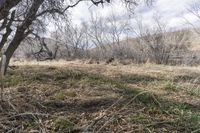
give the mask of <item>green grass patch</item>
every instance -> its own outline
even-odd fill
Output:
[[[150,82],[157,81],[162,80],[162,79],[155,77],[153,77],[149,75],[143,75],[133,74],[129,74],[127,75],[120,75],[120,80],[121,80],[127,83],[138,83],[143,82],[141,83]]]
[[[180,88],[177,84],[176,86],[175,83],[171,82],[167,82],[164,87],[165,90],[170,91],[177,92],[182,89],[181,88],[181,86]]]
[[[187,93],[193,96],[200,96],[200,87],[190,87],[192,88],[188,88],[184,89],[188,92]]]
[[[72,130],[74,126],[74,124],[65,118],[63,117],[57,117],[59,118],[55,119],[54,123],[55,131],[65,131],[70,132],[70,130]]]

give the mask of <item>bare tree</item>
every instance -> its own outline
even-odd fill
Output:
[[[93,57],[98,58],[104,58],[106,56],[107,52],[107,47],[109,47],[109,43],[110,44],[108,36],[107,37],[106,27],[105,23],[106,23],[105,19],[99,16],[98,15],[91,12],[90,21],[88,24],[89,29],[87,34],[88,34],[89,37],[91,42],[95,47],[96,48],[92,51],[93,53]]]
[[[29,35],[33,32],[35,32],[35,28],[34,24],[41,22],[46,18],[54,18],[60,15],[65,15],[67,10],[74,7],[85,0],[72,0],[74,1],[68,0],[14,0],[16,1],[10,0],[3,0],[5,1],[1,1],[0,10],[1,10],[0,15],[0,20],[4,19],[3,24],[2,22],[1,27],[5,28],[6,27],[2,25],[7,25],[6,18],[11,15],[10,14],[11,10],[17,11],[14,18],[16,19],[12,20],[16,23],[11,24],[14,26],[13,31],[7,34],[13,35],[12,39],[11,40],[8,44],[8,46],[4,54],[7,58],[7,62],[6,65],[8,66],[10,59],[15,51],[23,40]],[[91,3],[97,6],[106,2],[110,4],[111,0],[90,0]],[[131,5],[136,6],[138,2],[134,0],[121,0],[126,3],[130,6]],[[9,35],[4,35],[8,38]],[[2,45],[4,46],[7,42],[3,41],[6,42]],[[4,5],[9,4],[6,6]]]
[[[108,35],[111,41],[111,45],[110,49],[112,54],[111,56],[113,57],[120,58],[127,58],[127,51],[126,46],[128,46],[124,44],[127,42],[121,41],[125,39],[126,30],[130,27],[129,18],[128,19],[124,19],[124,16],[118,16],[113,13],[111,15],[107,17],[106,22],[107,35]]]
[[[188,12],[192,14],[194,16],[199,20],[200,20],[200,6],[198,1],[195,1],[197,2],[189,6],[189,8],[187,8]],[[188,23],[186,24],[188,24],[193,27],[194,31],[199,34],[200,34],[200,33],[199,29],[195,26],[195,24],[186,18],[183,19]]]
[[[65,20],[68,21],[63,24],[58,26],[57,35],[58,33],[58,38],[57,38],[62,44],[62,53],[61,51],[62,56],[68,58],[68,59],[73,58],[83,58],[89,55],[85,55],[88,54],[88,49],[89,49],[91,45],[90,45],[88,36],[87,32],[88,30],[88,26],[84,23],[83,23],[79,26],[74,25],[69,20]]]
[[[166,24],[161,23],[160,18],[157,16],[155,16],[154,19],[155,26],[149,28],[149,26],[145,26],[140,22],[142,21],[137,21],[138,25],[138,30],[137,34],[139,38],[138,37],[138,42],[145,53],[147,53],[148,61],[151,62],[159,64],[168,64],[171,56],[176,52],[177,52],[180,50],[186,50],[187,48],[188,41],[189,37],[187,32],[183,31],[175,31],[171,32],[167,30],[166,25]]]

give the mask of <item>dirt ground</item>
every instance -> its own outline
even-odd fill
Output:
[[[200,76],[200,67],[169,66],[149,64],[138,65],[134,64],[124,65],[116,63],[112,63],[108,65],[104,63],[96,64],[88,64],[82,61],[75,61],[67,62],[63,61],[43,62],[12,62],[10,66],[15,66],[10,69],[4,80],[5,91],[4,100],[0,102],[0,132],[49,133],[63,133],[68,132],[77,133],[82,132],[107,133],[127,133],[131,132],[135,133],[152,133],[154,132],[159,133],[163,132],[170,133],[184,133],[191,132],[196,133],[200,132]]]

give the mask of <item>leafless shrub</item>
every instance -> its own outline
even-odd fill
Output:
[[[33,33],[35,34],[43,32],[44,33],[46,27],[45,24],[45,20],[51,20],[53,19],[58,20],[64,17],[67,17],[67,10],[76,6],[80,3],[84,1],[85,0],[13,0],[4,0],[0,2],[0,20],[4,20],[0,23],[0,32],[6,29],[6,33],[1,33],[1,43],[2,41],[0,48],[2,48],[6,45],[7,45],[5,54],[7,58],[6,66],[8,66],[10,60],[16,50],[24,39]],[[100,4],[109,3],[113,2],[110,0],[90,0],[91,4],[98,6]],[[134,1],[136,0],[130,1],[122,0],[123,3],[124,1],[127,5],[136,7],[140,1]],[[12,38],[10,42],[8,40],[9,36],[13,36],[10,38]],[[13,30],[10,30],[12,26]]]
[[[139,29],[138,38],[137,43],[141,46],[142,52],[143,50],[146,55],[147,59],[147,62],[161,64],[170,64],[170,59],[173,55],[178,53],[180,50],[185,51],[187,51],[187,46],[189,42],[188,43],[189,36],[189,32],[183,31],[173,31],[171,32],[166,29],[166,25],[162,24],[159,19],[160,18],[155,17],[154,20],[156,24],[157,25],[151,28],[148,28],[143,25],[141,21],[137,21]]]

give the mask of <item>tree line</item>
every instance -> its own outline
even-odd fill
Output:
[[[18,47],[25,38],[31,35],[38,35],[38,33],[45,30],[44,21],[46,19],[50,19],[48,18],[55,19],[65,17],[67,17],[67,11],[69,8],[73,8],[82,2],[86,2],[86,0],[13,0],[1,0],[0,3],[0,18],[1,24],[0,29],[1,35],[0,50],[6,45],[7,45],[5,50],[3,53],[7,58],[6,64],[8,66],[10,59]],[[97,5],[108,3],[112,3],[112,0],[89,0],[90,3],[94,5],[99,6]],[[122,2],[124,2],[126,6],[135,6],[137,5],[137,1],[133,0],[122,0]]]

